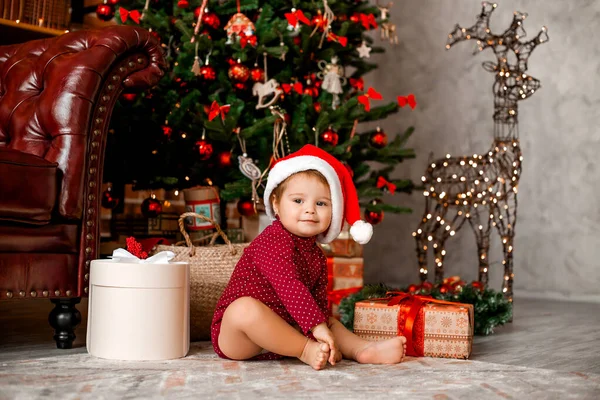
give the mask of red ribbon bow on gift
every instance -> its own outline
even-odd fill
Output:
[[[306,25],[310,25],[310,22],[306,17],[301,10],[296,10],[292,12],[284,14],[289,24],[295,28],[298,24],[300,22],[304,23]]]
[[[289,94],[293,88],[298,94],[302,95],[303,93],[303,88],[302,83],[298,82],[293,83],[295,84],[283,84],[281,85],[284,92],[284,93]]]
[[[243,49],[248,44],[249,44],[255,47],[257,43],[257,39],[255,35],[247,35],[243,32],[239,33],[240,39],[240,44]]]
[[[383,99],[382,95],[376,91],[371,87],[370,87],[367,92],[366,94],[358,96],[358,102],[359,102],[364,105],[365,111],[369,112],[370,110],[370,103],[369,99],[378,100],[379,100]]]
[[[330,32],[327,37],[327,40],[330,41],[336,41],[342,45],[344,47],[346,47],[348,39],[345,37],[336,35],[336,34]]]
[[[396,189],[396,185],[386,180],[383,176],[379,176],[376,184],[377,188],[381,189],[385,187],[391,194],[394,194]]]
[[[230,109],[230,105],[225,105],[221,106],[216,102],[218,101],[213,101],[210,108],[208,117],[209,121],[211,121],[215,118],[220,115],[223,122],[224,122],[226,114],[228,113]]]
[[[369,30],[372,25],[373,28],[377,28],[377,23],[374,15],[372,14],[368,14],[360,13],[359,16],[361,23],[366,30]]]
[[[122,7],[119,7],[119,12],[122,23],[125,23],[128,17],[138,24],[140,23],[140,19],[141,15],[139,11],[137,10],[129,11]]]
[[[410,94],[407,96],[398,96],[398,103],[400,107],[403,107],[408,104],[411,108],[412,109],[413,109],[417,106],[416,99],[414,95],[415,94]]]
[[[404,320],[404,328],[401,330],[401,319],[399,314],[397,319],[398,327],[398,335],[401,332],[406,339],[406,346],[407,350],[406,355],[411,356],[423,356],[423,352],[417,352],[414,346],[413,339],[413,330],[418,313],[425,304],[430,303],[454,305],[458,303],[435,299],[430,296],[415,295],[403,292],[394,291],[390,291],[386,293],[388,301],[387,305],[392,306],[397,305],[406,300],[406,303],[409,308],[408,314]]]

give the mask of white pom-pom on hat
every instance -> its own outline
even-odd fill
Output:
[[[360,219],[360,207],[356,190],[350,174],[346,167],[337,159],[323,150],[313,145],[306,145],[298,151],[278,160],[270,170],[264,196],[264,201],[266,212],[270,219],[275,220],[275,215],[270,202],[270,195],[277,186],[290,176],[301,171],[316,170],[324,176],[329,184],[332,200],[332,220],[329,229],[316,239],[322,243],[329,243],[339,236],[343,226],[344,219],[350,224],[350,234],[355,241],[361,244],[367,244],[373,235],[372,225]]]

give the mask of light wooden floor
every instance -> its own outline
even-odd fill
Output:
[[[470,359],[508,365],[539,368],[578,373],[593,373],[600,374],[600,304],[523,299],[516,302],[514,323],[497,329],[496,333],[487,337],[475,337],[472,358]],[[0,352],[2,361],[58,355],[62,351],[55,348],[52,338],[53,332],[47,322],[47,316],[53,306],[48,300],[12,300],[0,302]],[[83,321],[76,331],[77,336],[75,347],[85,347],[85,333],[87,301],[83,299],[78,308],[81,312]]]

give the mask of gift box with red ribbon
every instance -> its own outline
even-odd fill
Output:
[[[320,244],[320,246],[327,257],[346,257],[351,258],[363,256],[363,246],[353,240],[349,232],[347,225],[345,225],[339,236],[331,242],[326,244]]]
[[[363,286],[363,275],[364,259],[361,257],[352,258],[334,257],[327,257],[328,277],[328,292],[345,289]]]
[[[354,333],[365,339],[374,341],[383,340],[396,336],[405,336],[407,340],[407,356],[421,356],[466,359],[471,355],[474,323],[474,314],[473,305],[439,300],[426,296],[422,296],[399,292],[390,292],[389,297],[360,301],[355,303],[354,323]]]

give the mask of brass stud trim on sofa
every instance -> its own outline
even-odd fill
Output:
[[[101,124],[103,121],[103,119],[99,117],[95,119],[95,123],[97,124]]]
[[[95,200],[95,195],[93,194],[89,194],[88,197],[89,200],[91,201]]]
[[[90,158],[92,161],[97,159],[97,155],[93,154],[90,156]]]
[[[92,208],[90,208],[86,211],[88,211],[88,214],[93,214],[95,210]]]
[[[144,60],[143,58],[138,58],[137,61],[139,64],[143,64]]]
[[[90,247],[86,247],[85,250],[86,253],[89,254],[92,252],[92,248]]]
[[[89,261],[88,259],[85,263],[85,266],[89,268],[89,267],[91,263],[90,259]]]
[[[7,291],[6,293],[6,297],[10,299],[11,298],[13,297],[13,292],[11,291]]]
[[[134,68],[135,67],[135,63],[131,61],[128,63],[128,65],[130,68]]]
[[[72,292],[71,290],[67,290],[66,292],[66,296],[71,296]]]
[[[95,168],[90,168],[89,171],[90,174],[95,174],[97,171],[97,169]]]
[[[37,292],[34,290],[33,289],[30,293],[31,297],[37,297]]]
[[[119,71],[122,72],[126,72],[126,68],[124,67],[119,67]],[[114,80],[114,77],[113,78]]]
[[[85,281],[88,281],[89,279],[89,273],[86,273],[84,276]]]
[[[107,86],[107,90],[110,91],[112,91],[114,89],[114,85],[110,84]]]
[[[42,293],[43,297],[47,297],[49,296],[49,292],[48,290],[44,290]]]
[[[106,111],[106,107],[102,106],[101,105],[98,109],[98,112],[103,113]]]
[[[88,227],[92,227],[94,223],[92,222],[94,221],[88,220],[86,223],[86,224]]]
[[[120,78],[120,76],[118,75],[113,75],[112,78],[113,81],[118,81]]]
[[[54,293],[55,295],[56,296],[60,296],[61,292],[61,291],[57,289],[57,291],[56,289]]]
[[[110,100],[110,96],[106,95],[105,95],[101,98],[103,99],[101,100],[106,102]]]
[[[24,297],[26,296],[26,292],[24,290],[20,290],[22,291],[19,291],[19,295],[20,297]]]
[[[84,291],[87,295],[89,290],[88,288],[89,287],[85,287],[84,290]]]
[[[94,181],[90,181],[92,182],[89,182],[89,186],[91,187],[95,187],[96,183]]]
[[[90,233],[89,232],[86,236],[86,239],[89,240],[93,240],[94,238],[92,234]]]

